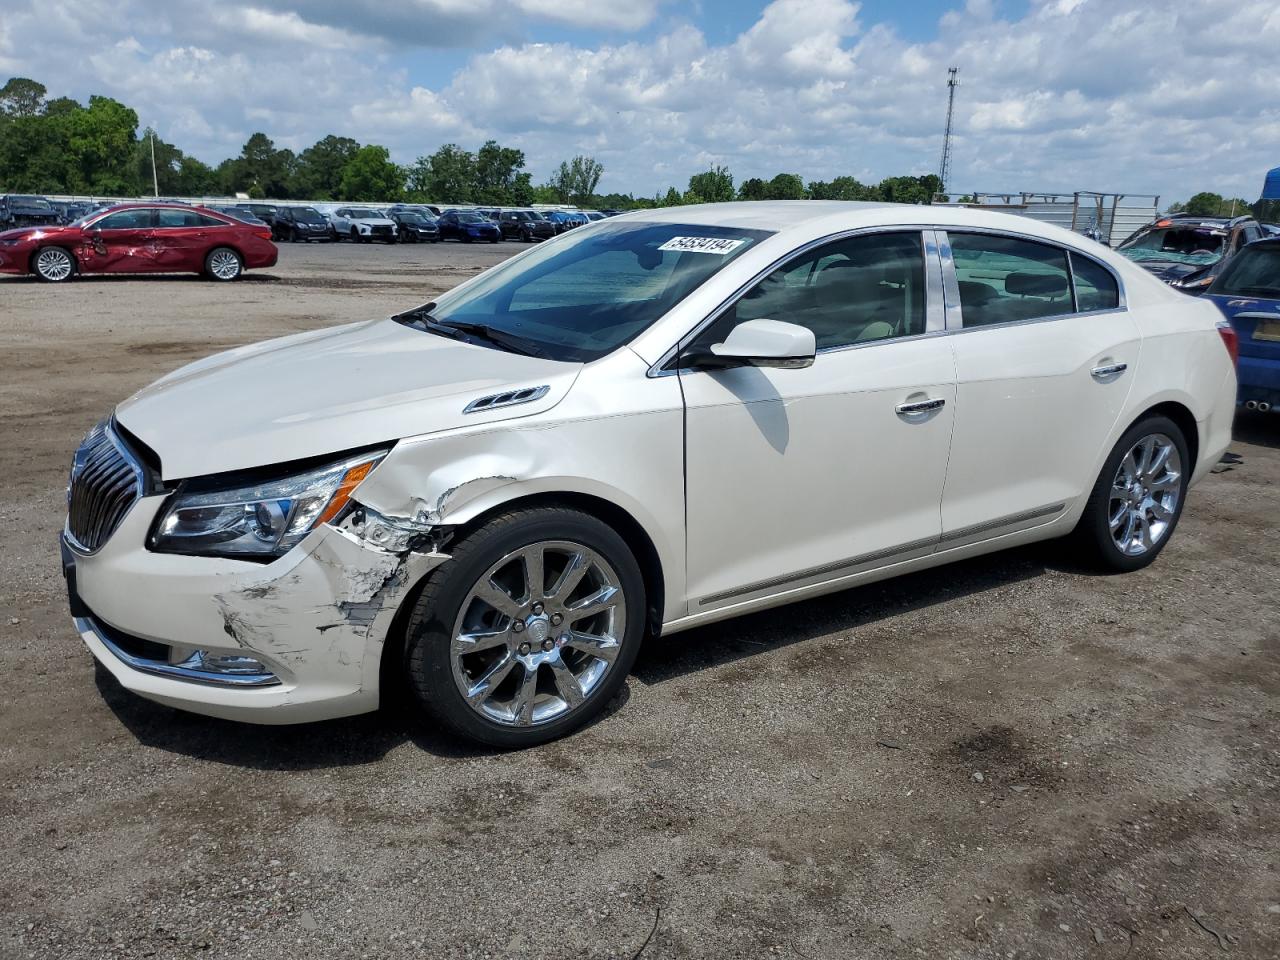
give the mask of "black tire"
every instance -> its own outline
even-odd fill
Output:
[[[1185,504],[1188,480],[1195,464],[1191,463],[1186,439],[1180,427],[1168,417],[1153,415],[1144,418],[1132,426],[1119,440],[1105,462],[1092,490],[1084,511],[1072,535],[1080,559],[1092,566],[1116,572],[1131,572],[1146,567],[1158,557],[1173,535]],[[1177,498],[1166,527],[1152,545],[1136,555],[1122,551],[1112,533],[1112,496],[1113,484],[1127,455],[1139,442],[1157,436],[1167,437],[1176,449],[1179,467],[1176,486]]]
[[[451,547],[451,559],[431,574],[414,607],[407,626],[404,663],[408,684],[418,704],[432,719],[457,735],[488,746],[504,749],[524,748],[561,738],[597,717],[622,687],[637,656],[645,627],[645,590],[640,568],[625,541],[610,527],[593,516],[569,508],[545,507],[507,512],[495,517]],[[567,541],[578,543],[599,554],[616,571],[626,603],[626,627],[612,665],[579,706],[552,720],[526,727],[494,720],[468,705],[454,677],[451,650],[453,628],[473,587],[491,566],[521,548],[544,541]]]
[[[227,247],[220,247],[212,250],[207,254],[204,263],[204,275],[209,279],[220,282],[229,282],[239,279],[243,273],[243,259],[239,253]]]
[[[295,243],[299,242],[299,237],[296,228],[290,227],[288,234],[288,241],[291,243]]]
[[[37,250],[30,260],[30,270],[40,281],[48,283],[60,283],[70,281],[77,273],[77,265],[74,255],[63,247],[47,246]]]
[[[352,243],[360,243],[360,238],[359,233],[357,228],[353,226],[350,231],[350,239]]]

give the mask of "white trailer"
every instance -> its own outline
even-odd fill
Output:
[[[1140,227],[1156,219],[1160,212],[1158,195],[1108,193],[1079,191],[1072,193],[1011,193],[977,192],[965,195],[963,200],[953,202],[945,195],[935,196],[934,205],[960,206],[991,210],[1030,217],[1038,221],[1051,223],[1098,240],[1108,246],[1116,246]]]

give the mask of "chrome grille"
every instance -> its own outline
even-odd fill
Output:
[[[108,422],[104,421],[90,431],[75,454],[69,482],[67,532],[74,546],[86,552],[93,552],[101,548],[115,531],[142,491],[144,476],[143,469],[115,434]]]

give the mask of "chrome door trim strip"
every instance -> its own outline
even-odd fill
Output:
[[[972,542],[982,539],[987,539],[986,535],[998,530],[1004,533],[1017,531],[1009,528],[1019,528],[1037,521],[1060,514],[1066,509],[1067,504],[1063,502],[1041,507],[985,522],[943,533],[939,541],[939,546],[947,548],[962,545],[961,541]]]
[[[698,598],[695,603],[701,612],[727,601],[744,601],[758,599],[754,594],[765,593],[784,587],[792,589],[816,585],[866,571],[862,568],[882,566],[927,556],[942,549],[950,549],[1024,529],[1038,521],[1061,514],[1066,508],[1067,503],[1057,503],[948,532],[939,537],[931,537],[788,574]]]
[[[836,574],[843,576],[857,572],[859,567],[890,560],[896,561],[909,558],[913,555],[925,556],[932,553],[938,542],[938,537],[932,537],[808,569],[795,573],[756,582],[743,587],[699,598],[697,605],[702,608],[727,600],[747,598],[751,594],[783,586],[791,587],[809,585],[799,582],[814,579],[820,583],[824,579],[839,579],[828,575]]]

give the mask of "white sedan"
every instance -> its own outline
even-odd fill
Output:
[[[75,623],[92,653],[131,691],[195,712],[258,722],[308,721],[374,710],[387,684],[407,684],[427,716],[462,736],[511,748],[562,736],[597,715],[623,683],[643,639],[1020,544],[1067,537],[1105,570],[1132,571],[1152,562],[1170,541],[1190,490],[1227,448],[1235,403],[1234,338],[1213,307],[1169,289],[1138,266],[1084,238],[1028,219],[947,207],[798,202],[708,205],[639,212],[595,222],[514,257],[431,302],[386,319],[305,333],[208,357],[131,396],[90,433],[74,458],[63,550]]]

